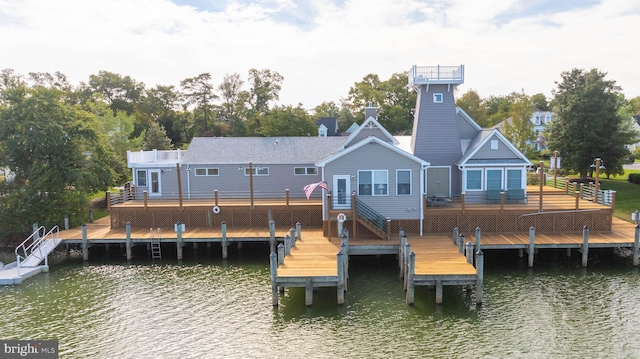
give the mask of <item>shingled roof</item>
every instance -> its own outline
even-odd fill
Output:
[[[210,164],[243,163],[251,162],[265,164],[293,164],[316,163],[332,155],[348,138],[339,136],[325,137],[307,136],[309,137],[194,137],[184,158],[184,164]]]

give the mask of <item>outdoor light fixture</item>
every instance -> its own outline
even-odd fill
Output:
[[[594,169],[595,169],[597,166],[599,170],[605,170],[606,168],[604,165],[604,160],[598,159],[594,159],[592,165],[589,166]],[[599,168],[598,165],[598,161],[599,163]]]

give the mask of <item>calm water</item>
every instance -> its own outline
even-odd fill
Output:
[[[79,253],[59,254],[52,260],[51,272],[30,279],[20,286],[0,288],[0,339],[59,339],[61,358],[395,358],[453,357],[528,358],[640,357],[640,273],[627,262],[604,252],[597,252],[586,270],[579,268],[579,254],[567,259],[561,252],[546,252],[537,258],[537,267],[530,271],[514,252],[488,253],[485,277],[485,304],[476,308],[474,297],[459,287],[444,287],[444,305],[435,306],[435,291],[424,287],[417,287],[415,307],[404,305],[404,294],[393,257],[352,258],[349,291],[344,306],[337,306],[335,289],[323,288],[315,292],[313,308],[304,307],[304,289],[288,289],[278,308],[272,307],[266,246],[246,246],[242,251],[231,250],[229,260],[221,260],[218,248],[208,252],[206,248],[186,254],[191,258],[182,262],[165,259],[157,263],[139,260],[127,263],[118,252],[105,255],[93,254],[89,264],[83,264]],[[162,254],[167,258],[172,255],[166,251]]]

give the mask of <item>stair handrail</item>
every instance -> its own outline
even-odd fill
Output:
[[[16,259],[16,264],[18,275],[20,275],[20,264],[21,260],[26,260],[30,255],[36,251],[40,251],[40,258],[45,258],[45,265],[48,265],[47,260],[47,256],[42,256],[42,245],[46,240],[59,238],[59,227],[56,225],[47,232],[45,227],[41,226],[38,228],[15,249]],[[31,239],[31,242],[28,246],[27,244]]]
[[[361,216],[368,221],[382,232],[387,233],[387,218],[381,215],[372,208],[356,198],[356,212]]]

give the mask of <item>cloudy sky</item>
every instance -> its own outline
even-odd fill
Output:
[[[371,72],[386,80],[393,73],[406,71],[413,65],[465,65],[465,83],[460,90],[475,89],[483,97],[523,90],[530,95],[541,92],[549,97],[562,72],[574,68],[599,68],[621,86],[627,98],[640,96],[640,47],[637,42],[640,31],[640,1],[634,0],[260,0],[0,0],[0,69],[10,68],[19,73],[61,71],[76,84],[103,69],[129,76],[151,87],[158,84],[178,86],[181,80],[209,71],[217,85],[227,73],[239,73],[244,80],[250,68],[274,70],[285,77],[279,103],[286,105],[302,103],[305,108],[312,108],[324,101],[337,101],[347,96],[349,87]]]

